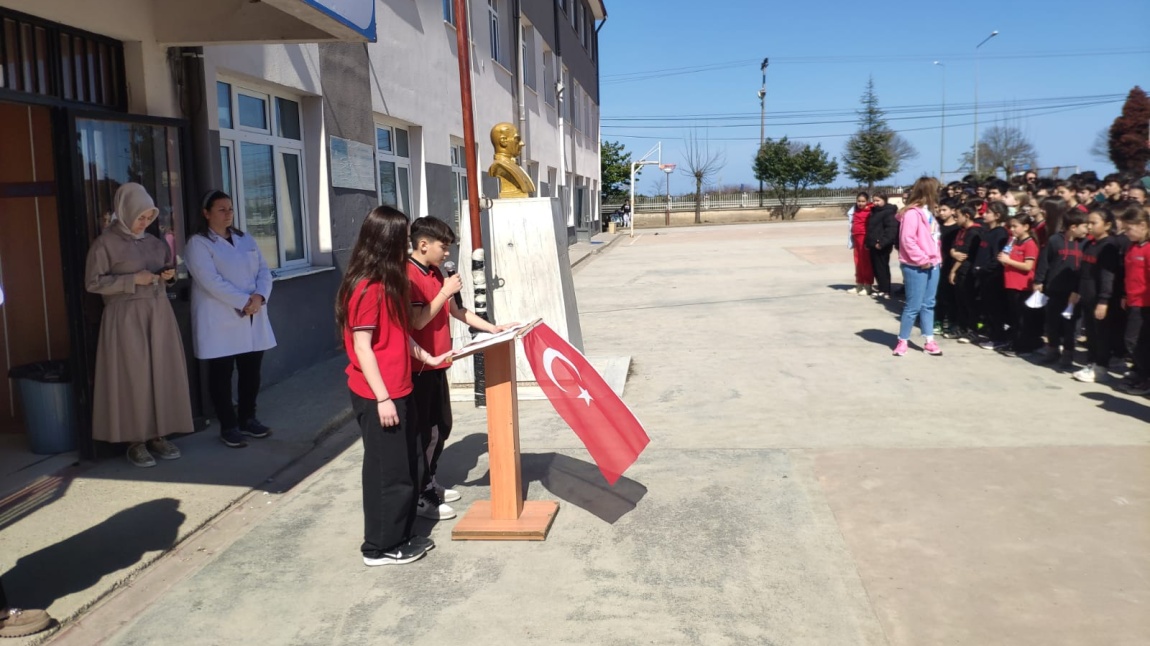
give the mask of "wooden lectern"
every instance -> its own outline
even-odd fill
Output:
[[[489,463],[491,500],[476,501],[452,530],[452,540],[545,540],[559,508],[557,501],[524,501],[523,494],[518,425],[518,407],[516,377],[516,341],[537,325],[539,320],[524,326],[496,335],[486,342],[473,343],[461,349],[453,358],[460,358],[483,351],[485,358]]]

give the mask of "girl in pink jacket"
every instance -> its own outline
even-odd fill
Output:
[[[934,338],[934,309],[940,274],[941,261],[940,230],[939,225],[933,214],[937,211],[940,186],[936,178],[924,177],[917,180],[911,189],[906,204],[898,215],[900,220],[899,239],[899,259],[904,280],[905,303],[901,318],[898,340],[893,352],[893,356],[903,356],[907,352],[909,338],[916,320],[925,339],[923,350],[929,355],[940,356],[942,352]]]

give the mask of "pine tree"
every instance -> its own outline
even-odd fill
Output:
[[[846,174],[859,183],[867,183],[868,189],[872,189],[875,183],[891,176],[898,171],[899,161],[895,156],[891,144],[896,134],[887,126],[884,111],[878,106],[878,98],[874,90],[873,77],[870,77],[861,100],[862,107],[859,111],[859,129],[848,141],[842,157]]]
[[[1120,172],[1144,174],[1150,161],[1150,105],[1150,98],[1139,86],[1135,86],[1130,92],[1119,116],[1113,123],[1109,130],[1109,157]]]

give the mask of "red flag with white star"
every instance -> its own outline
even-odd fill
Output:
[[[537,381],[556,410],[582,441],[610,485],[614,485],[625,471],[636,459],[649,442],[648,436],[634,415],[581,353],[545,324],[540,324],[523,337],[527,358]]]

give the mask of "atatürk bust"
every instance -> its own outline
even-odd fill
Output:
[[[510,123],[499,123],[491,129],[491,140],[495,150],[494,160],[488,171],[489,175],[500,180],[499,198],[528,198],[535,190],[535,186],[525,171],[515,162],[523,147],[523,142],[515,126]]]

